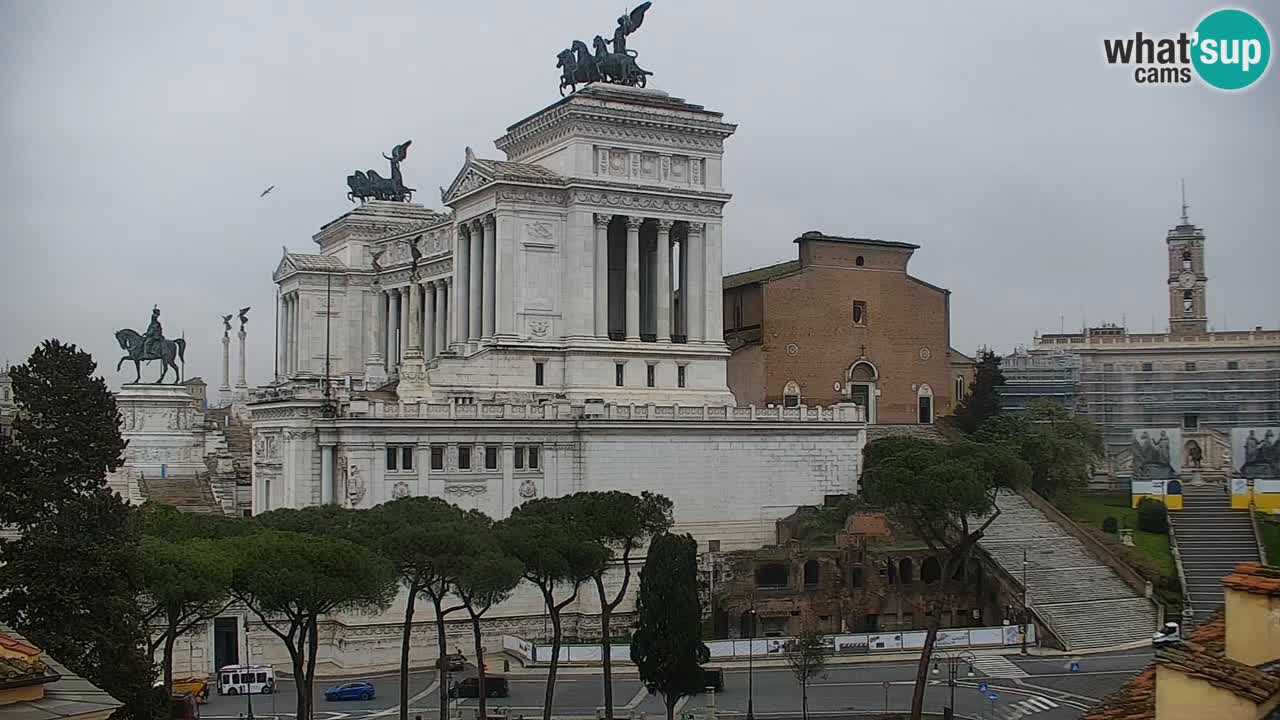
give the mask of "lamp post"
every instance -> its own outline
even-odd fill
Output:
[[[1029,610],[1027,604],[1027,573],[1028,567],[1027,550],[1025,547],[1023,551],[1022,570],[1022,602],[1021,655],[1027,655],[1027,635],[1029,616]]]
[[[750,619],[748,653],[749,668],[748,685],[748,703],[746,717],[747,720],[754,720],[753,703],[753,672],[754,640],[756,620],[756,611],[753,606],[747,611]]]
[[[951,718],[954,714],[954,707],[955,689],[961,665],[965,666],[965,677],[971,677],[975,676],[973,665],[976,657],[969,651],[952,652],[944,649],[935,651],[932,673],[937,676],[941,671],[941,665],[945,665],[947,672],[947,682],[950,692],[950,703],[945,717]]]

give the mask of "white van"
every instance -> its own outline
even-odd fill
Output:
[[[269,694],[274,691],[275,677],[272,667],[265,665],[228,665],[218,670],[218,684],[217,691],[219,695],[264,694]]]

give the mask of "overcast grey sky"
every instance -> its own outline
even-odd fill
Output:
[[[726,214],[725,272],[793,258],[793,237],[808,229],[916,243],[912,274],[952,290],[953,342],[966,353],[983,344],[1007,350],[1041,332],[1122,319],[1144,333],[1167,317],[1163,236],[1179,215],[1178,178],[1188,179],[1192,219],[1207,231],[1210,323],[1235,327],[1280,325],[1276,215],[1280,189],[1280,80],[1274,68],[1249,91],[1227,95],[1199,85],[1139,86],[1129,70],[1104,64],[1102,38],[1187,31],[1215,4],[1187,2],[798,2],[657,0],[631,43],[659,88],[723,112],[741,127],[726,147],[725,182],[735,197]],[[558,99],[555,54],[574,39],[609,33],[623,2],[464,2],[0,2],[0,155],[7,160],[0,184],[0,358],[21,363],[40,340],[53,335],[91,350],[115,385],[116,328],[144,330],[153,302],[161,305],[166,334],[188,339],[187,372],[219,383],[220,315],[250,304],[250,383],[270,380],[275,269],[282,245],[308,253],[317,227],[348,209],[343,178],[354,168],[380,167],[381,153],[407,137],[415,140],[404,175],[429,203],[457,172],[468,144],[483,157],[501,157],[491,144],[507,125]],[[1241,2],[1268,24],[1275,44],[1280,11],[1274,3]]]

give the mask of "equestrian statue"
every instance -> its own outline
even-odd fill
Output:
[[[174,385],[182,381],[182,372],[175,361],[184,362],[185,339],[169,340],[164,337],[160,319],[160,311],[156,306],[152,312],[151,320],[144,335],[130,329],[118,330],[115,334],[118,344],[127,354],[120,359],[117,365],[117,373],[125,360],[132,360],[135,364],[135,384],[140,382],[140,362],[158,360],[162,361],[162,374],[157,383],[163,383],[171,366],[175,373]]]
[[[349,189],[347,196],[350,201],[360,200],[361,204],[370,199],[404,202],[410,202],[415,189],[404,185],[399,163],[406,159],[408,148],[412,141],[409,140],[393,148],[391,156],[383,155],[390,163],[391,173],[389,178],[382,178],[376,170],[356,171],[346,179]]]
[[[562,97],[567,86],[574,93],[578,85],[599,82],[644,87],[651,72],[641,69],[636,63],[637,52],[627,48],[627,36],[639,29],[652,2],[644,2],[629,13],[619,17],[611,41],[598,35],[593,39],[594,55],[584,42],[575,40],[569,48],[559,53],[557,66],[562,71],[560,90]]]

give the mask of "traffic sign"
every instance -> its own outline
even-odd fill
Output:
[[[987,693],[989,689],[989,684],[985,681],[981,681],[978,685],[978,691],[981,693]]]
[[[998,695],[995,693],[990,693],[987,697],[987,699],[994,703],[998,698]]]

